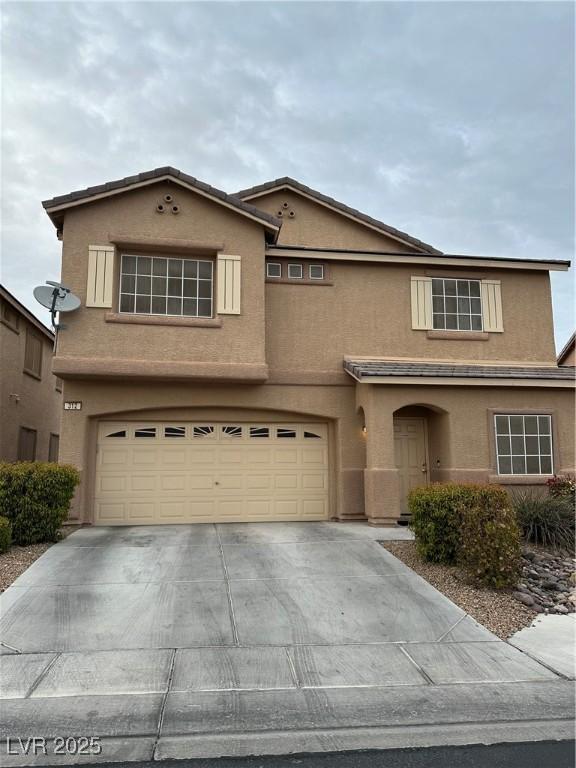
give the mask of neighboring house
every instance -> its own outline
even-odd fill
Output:
[[[62,403],[62,382],[52,374],[51,363],[55,336],[4,287],[0,285],[0,353],[1,357],[0,378],[0,461],[58,461],[58,449]]]
[[[574,471],[574,370],[556,365],[549,271],[568,269],[569,262],[449,255],[286,177],[230,196],[172,168],[163,168],[43,202],[63,242],[62,280],[83,300],[81,309],[67,315],[52,370],[64,380],[64,410],[60,458],[81,468],[82,482],[74,513],[81,520],[103,524],[143,524],[225,521],[363,519],[375,524],[395,524],[406,510],[406,492],[415,485],[446,480],[540,486],[553,473]]]
[[[573,333],[559,354],[557,360],[557,364],[560,366],[576,366],[576,333]]]

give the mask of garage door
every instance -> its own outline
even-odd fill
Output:
[[[199,422],[185,423],[175,421],[168,423],[100,423],[98,436],[95,506],[95,522],[101,524],[156,524],[225,521],[291,520],[320,520],[328,518],[328,433],[326,424],[230,423]]]

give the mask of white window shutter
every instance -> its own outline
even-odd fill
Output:
[[[237,255],[229,255],[219,254],[217,260],[217,314],[240,314],[241,310],[241,257]]]
[[[484,332],[503,332],[502,300],[501,299],[501,280],[494,280],[484,279],[481,284],[483,324]]]
[[[428,277],[411,276],[411,301],[412,323],[412,329],[417,330],[430,330],[433,328],[432,309],[432,279]]]
[[[108,246],[90,245],[88,252],[88,271],[86,301],[86,306],[90,307],[111,308],[113,296],[114,266],[114,246]]]

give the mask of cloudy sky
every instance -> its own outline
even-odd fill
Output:
[[[572,259],[574,247],[574,5],[560,2],[242,3],[3,3],[2,61],[3,111],[2,191],[3,195],[2,282],[23,302],[46,319],[31,297],[32,286],[59,277],[59,245],[40,200],[163,165],[172,165],[229,192],[287,174],[448,252],[529,258]],[[552,275],[558,346],[563,344],[574,328],[574,273]]]

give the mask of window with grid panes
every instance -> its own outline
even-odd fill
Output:
[[[441,330],[470,331],[483,331],[482,315],[481,284],[479,280],[463,279],[432,278],[432,294],[433,328]]]
[[[498,474],[502,475],[529,474],[552,474],[553,470],[552,436],[551,429],[551,415],[500,414],[495,416],[496,447],[498,468]]]
[[[209,260],[201,260],[154,256],[147,256],[123,254],[121,262],[119,310],[126,313],[196,317],[213,317],[213,262]]]

